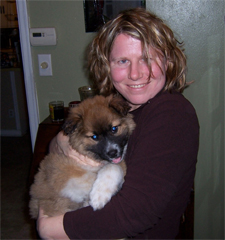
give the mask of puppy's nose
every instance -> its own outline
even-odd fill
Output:
[[[117,149],[112,149],[108,151],[107,154],[110,158],[114,158],[117,157],[118,151]]]

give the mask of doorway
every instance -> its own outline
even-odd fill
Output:
[[[25,0],[13,0],[16,4],[16,9],[18,22],[19,26],[19,30],[20,46],[22,59],[23,71],[23,76],[25,88],[26,97],[28,113],[29,124],[31,141],[32,145],[32,149],[34,150],[35,141],[39,123],[39,116],[37,98],[36,94],[36,90],[34,82],[33,71],[31,52],[29,37],[28,12],[27,14],[27,1]],[[2,0],[1,3],[3,2]],[[2,12],[2,7],[1,10]]]
[[[18,22],[16,5],[16,1],[1,1],[0,5],[1,23],[0,21],[1,37],[1,45],[0,49],[1,55],[1,119],[1,136],[9,136],[13,137],[22,136],[29,132],[29,126],[28,115],[24,82],[22,60],[21,56],[20,41]]]

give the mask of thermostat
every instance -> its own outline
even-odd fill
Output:
[[[32,46],[45,46],[56,45],[56,33],[55,28],[30,28],[30,42]]]

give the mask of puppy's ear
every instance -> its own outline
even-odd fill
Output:
[[[76,129],[79,123],[82,119],[82,116],[80,114],[76,113],[70,112],[69,116],[66,120],[62,127],[62,129],[64,133],[64,135],[67,135],[65,136],[72,134]]]
[[[76,124],[74,124],[72,120],[67,119],[62,126],[62,129],[65,136],[66,134],[66,136],[73,133],[74,132],[76,128]]]
[[[126,116],[131,108],[127,102],[128,101],[126,101],[120,96],[110,96],[109,99],[110,97],[109,103],[109,107],[111,107],[118,113],[124,117],[125,116]]]

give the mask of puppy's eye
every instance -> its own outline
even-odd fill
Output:
[[[91,138],[96,141],[98,140],[98,136],[97,135],[93,135]]]
[[[111,132],[114,134],[117,133],[118,129],[118,126],[114,126],[111,128]]]

